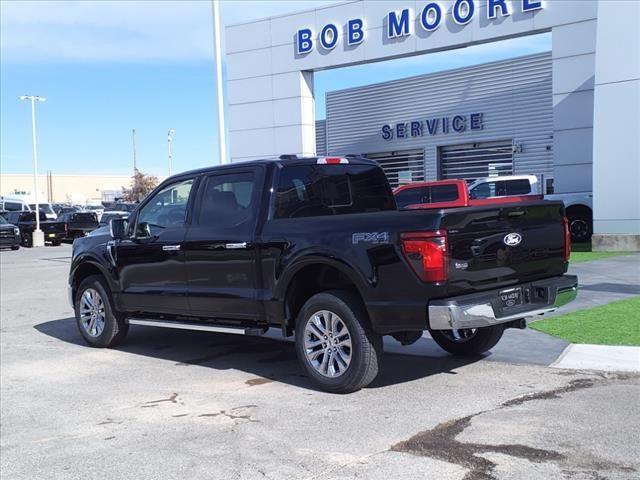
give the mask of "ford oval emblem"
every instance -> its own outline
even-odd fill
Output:
[[[509,233],[504,237],[503,241],[505,245],[510,246],[516,246],[520,244],[522,240],[522,238],[520,234],[516,233]]]

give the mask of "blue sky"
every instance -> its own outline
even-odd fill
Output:
[[[39,170],[57,173],[94,173],[127,174],[131,171],[131,129],[136,128],[138,166],[142,171],[165,176],[167,169],[167,129],[174,128],[174,172],[217,163],[216,152],[216,124],[212,38],[211,1],[176,1],[91,1],[75,2],[53,1],[1,1],[0,7],[0,173],[28,173],[31,168],[30,111],[26,102],[19,102],[18,95],[37,94],[47,97],[47,101],[37,105]],[[315,88],[317,118],[324,118],[324,95],[328,91],[551,50],[550,33],[475,47],[375,64],[316,73]],[[222,24],[236,23],[334,3],[330,1],[236,1],[222,2]]]

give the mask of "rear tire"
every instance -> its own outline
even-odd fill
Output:
[[[59,240],[55,240],[51,242],[52,246],[59,246],[61,245],[61,241]]]
[[[122,314],[114,310],[111,292],[103,277],[95,275],[83,280],[78,288],[74,301],[75,316],[78,328],[83,338],[90,346],[104,348],[115,346],[123,340],[128,332],[128,326]]]
[[[316,294],[307,300],[298,315],[295,331],[295,341],[297,356],[302,367],[314,385],[325,391],[333,393],[348,393],[356,391],[370,384],[377,376],[382,357],[382,337],[374,332],[371,328],[366,310],[359,297],[349,292],[340,290],[334,290]]]
[[[502,336],[504,331],[503,325],[495,325],[493,326],[480,328],[472,330],[468,329],[457,331],[459,339],[456,339],[450,330],[431,330],[430,333],[433,339],[441,348],[450,353],[457,356],[471,356],[485,353],[490,350],[498,343]]]
[[[22,238],[22,246],[23,246],[27,248],[31,248],[33,244],[33,238],[31,234],[24,234]]]
[[[571,237],[571,241],[574,243],[582,243],[590,241],[593,231],[593,221],[592,216],[585,213],[577,213],[579,214],[570,215],[568,219],[569,223],[569,229]]]
[[[18,250],[20,249],[20,245],[13,245],[15,246],[11,246],[11,250]]]

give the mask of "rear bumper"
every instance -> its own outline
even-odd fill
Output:
[[[522,288],[525,301],[523,305],[511,308],[502,308],[499,295],[502,290],[493,290],[481,293],[431,301],[428,306],[429,326],[431,330],[444,330],[486,327],[535,316],[551,312],[575,299],[577,295],[578,285],[576,276],[568,275],[513,286]]]

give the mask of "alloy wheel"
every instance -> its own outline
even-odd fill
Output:
[[[326,377],[335,378],[345,374],[351,362],[353,349],[351,335],[344,321],[336,313],[326,310],[321,310],[310,316],[305,324],[304,337],[304,349],[307,361],[317,372]]]
[[[101,296],[98,291],[92,288],[88,288],[83,293],[80,299],[80,316],[81,324],[86,333],[93,337],[97,337],[103,332],[105,325],[105,305]]]

